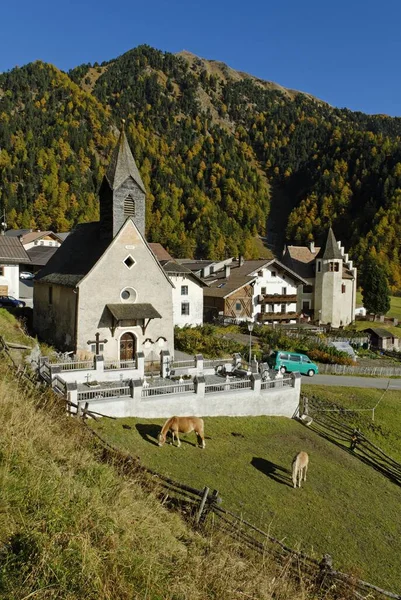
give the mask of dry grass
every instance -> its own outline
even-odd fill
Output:
[[[285,567],[279,569],[270,560],[247,555],[246,551],[239,553],[237,544],[213,529],[208,540],[195,532],[176,514],[169,513],[141,484],[140,480],[118,476],[112,467],[96,459],[96,449],[79,422],[62,414],[50,391],[39,398],[37,392],[30,394],[23,392],[10,371],[6,371],[4,356],[0,366],[0,409],[2,416],[0,441],[0,598],[124,600],[128,599],[187,600],[254,598],[299,599],[311,598],[302,583],[295,586]]]

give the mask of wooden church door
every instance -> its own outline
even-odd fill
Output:
[[[120,360],[133,360],[135,355],[136,349],[136,340],[135,336],[131,333],[127,332],[120,338]]]

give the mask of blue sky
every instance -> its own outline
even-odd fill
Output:
[[[100,0],[16,0],[2,3],[0,14],[0,72],[39,59],[51,63],[65,71],[82,63],[109,60],[144,42],[163,51],[177,52],[185,49],[205,58],[220,60],[235,68],[292,88],[308,92],[336,106],[367,112],[401,116],[401,79],[399,75],[399,61],[401,54],[401,2],[397,0],[338,0],[329,2],[313,0],[251,0],[247,2],[220,0],[205,0],[201,3],[188,0],[122,0],[115,2]]]

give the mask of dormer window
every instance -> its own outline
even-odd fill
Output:
[[[135,200],[132,195],[129,195],[125,198],[124,203],[124,215],[126,218],[129,217],[135,217]]]

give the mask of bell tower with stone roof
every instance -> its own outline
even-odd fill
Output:
[[[332,229],[330,227],[327,237],[326,244],[322,246],[316,257],[315,288],[314,306],[315,310],[315,318],[326,324],[340,323],[341,319],[342,293],[343,259],[343,255],[337,242]]]
[[[113,152],[109,166],[105,175],[99,192],[100,208],[100,229],[102,237],[113,239],[128,217],[132,218],[141,234],[145,237],[145,213],[146,205],[145,201],[146,191],[125,134],[123,121],[122,128],[117,145]]]

